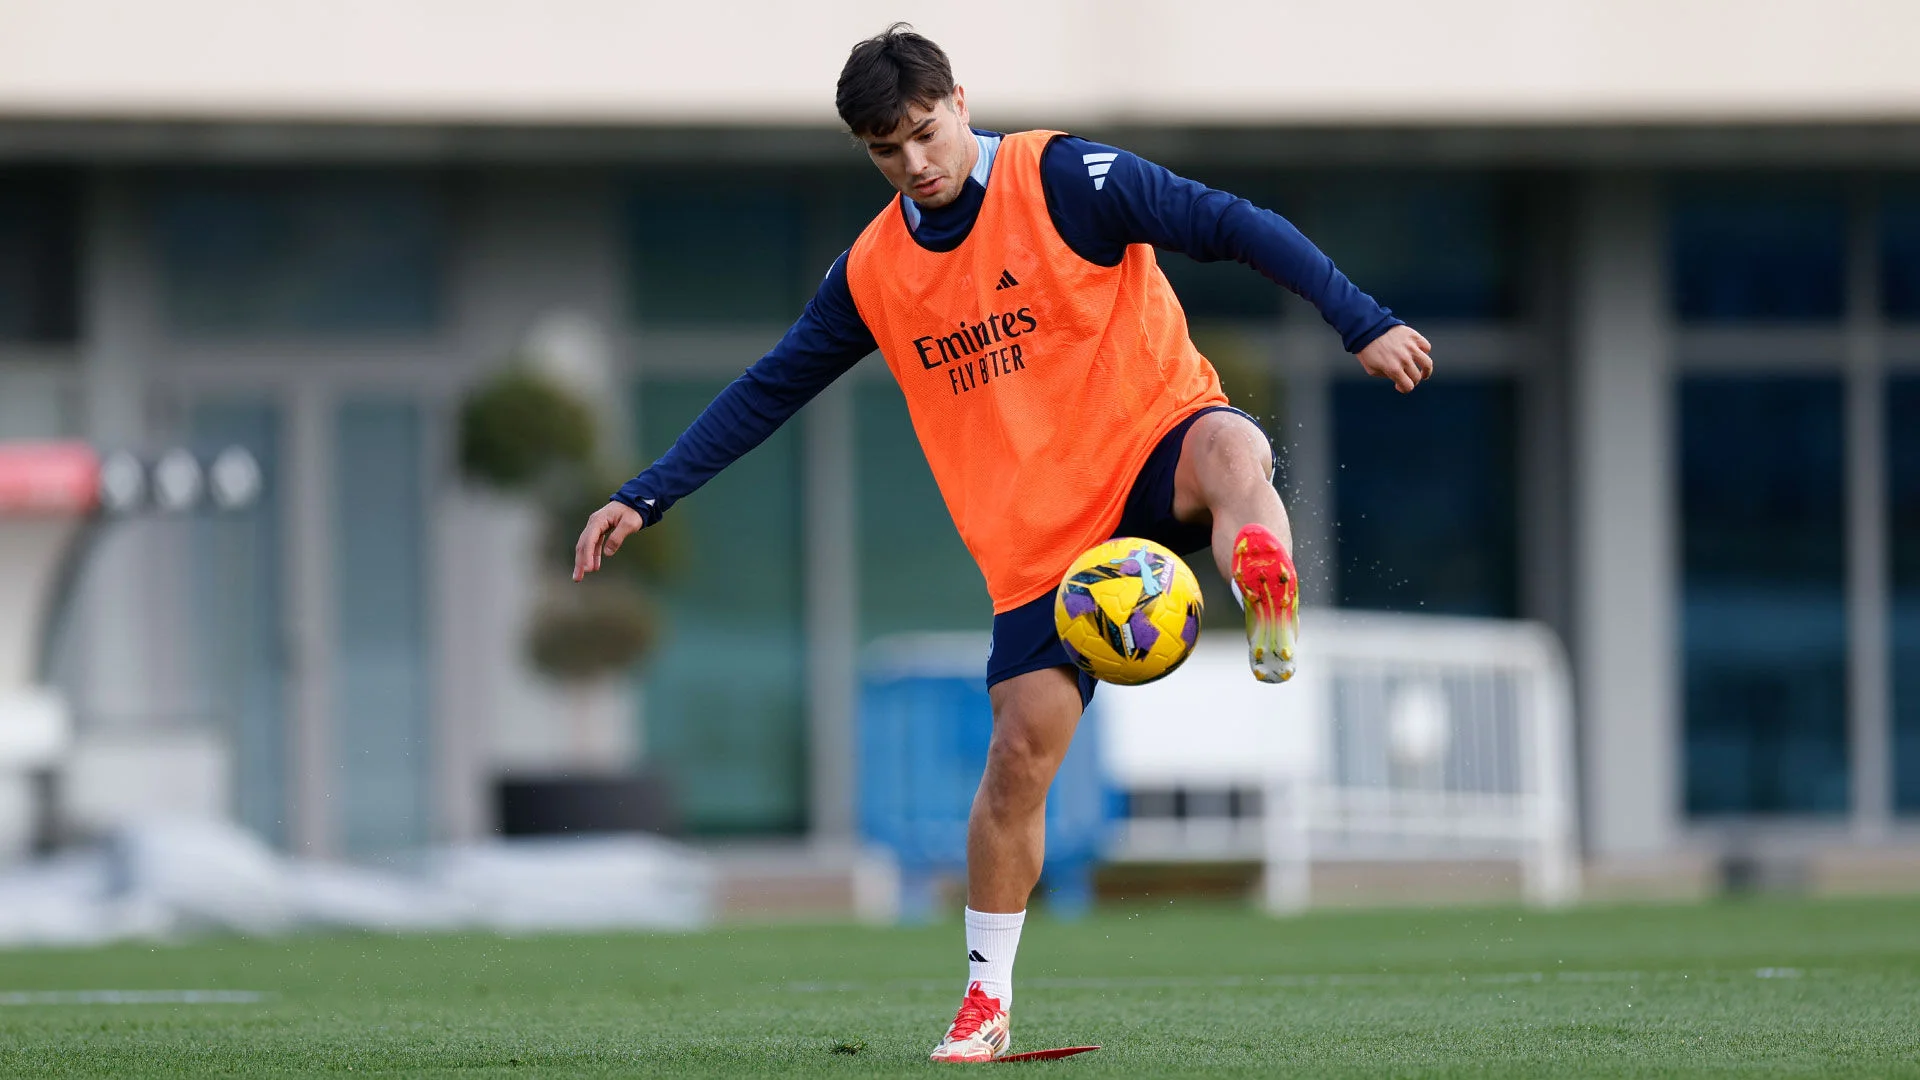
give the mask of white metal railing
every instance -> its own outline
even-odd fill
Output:
[[[1308,903],[1313,863],[1344,860],[1513,860],[1520,863],[1525,897],[1532,903],[1564,903],[1578,892],[1571,692],[1564,653],[1553,633],[1535,623],[1309,610],[1303,617],[1300,675],[1282,687],[1252,681],[1239,641],[1205,641],[1184,669],[1159,683],[1137,688],[1103,687],[1096,701],[1108,775],[1131,798],[1108,851],[1115,860],[1258,859],[1265,867],[1265,901],[1273,911],[1299,910]],[[1177,803],[1172,814],[1150,812],[1155,800]]]

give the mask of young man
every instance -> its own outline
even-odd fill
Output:
[[[854,47],[838,82],[836,105],[842,119],[898,193],[832,267],[802,316],[771,351],[725,390],[663,456],[590,518],[576,545],[576,582],[633,535],[761,441],[822,389],[877,347],[905,394],[914,428],[960,534],[982,569],[995,609],[987,674],[995,732],[969,823],[966,929],[970,972],[962,1007],[931,1057],[944,1061],[989,1061],[1010,1051],[1011,973],[1029,895],[1041,872],[1045,796],[1094,687],[1071,666],[1053,627],[1052,594],[1071,559],[1110,536],[1147,536],[1185,554],[1207,547],[1244,604],[1252,670],[1261,681],[1283,682],[1293,674],[1298,595],[1287,515],[1273,486],[1270,442],[1252,418],[1229,407],[1214,370],[1189,341],[1183,312],[1152,254],[1157,245],[1203,260],[1238,259],[1314,303],[1365,370],[1409,392],[1432,372],[1429,343],[1356,288],[1286,220],[1117,149],[1050,131],[1000,135],[971,129],[965,95],[936,44],[899,26]]]

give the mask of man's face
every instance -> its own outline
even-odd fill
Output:
[[[901,123],[885,136],[861,135],[871,159],[895,189],[925,208],[939,208],[952,202],[959,195],[977,159],[979,146],[971,133],[963,88],[956,87],[951,97],[927,107],[911,105]]]

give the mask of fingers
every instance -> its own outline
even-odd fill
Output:
[[[1394,328],[1385,336],[1370,344],[1360,355],[1362,367],[1370,374],[1391,381],[1399,393],[1407,394],[1432,375],[1434,369],[1430,341],[1410,327],[1401,326]]]
[[[1391,381],[1400,393],[1409,393],[1421,378],[1417,368],[1408,358],[1394,356],[1386,356],[1366,365],[1368,374]]]
[[[604,556],[610,556],[618,552],[625,539],[637,531],[638,525],[623,517],[610,523],[610,527],[601,546]]]
[[[1402,392],[1410,392],[1427,377],[1427,371],[1416,357],[1410,357],[1403,361],[1402,370],[1407,381],[1407,385]]]
[[[576,542],[573,580],[579,582],[588,574],[601,569],[604,558],[618,552],[626,538],[644,528],[644,520],[636,513],[628,509],[611,506],[593,514]]]
[[[1412,354],[1412,359],[1420,371],[1419,378],[1423,381],[1431,376],[1433,372],[1433,361],[1431,355],[1431,346],[1425,339],[1415,335],[1417,347]]]
[[[591,517],[576,544],[573,580],[578,583],[587,574],[600,569],[600,557],[601,539],[611,523],[597,513]]]
[[[1393,376],[1397,387],[1403,393],[1408,393],[1419,383],[1424,381],[1432,375],[1433,367],[1430,342],[1421,335],[1410,330],[1400,343],[1404,348],[1397,350],[1402,354],[1397,358],[1399,371]]]

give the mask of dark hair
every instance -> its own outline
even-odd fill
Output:
[[[886,136],[904,119],[910,106],[930,107],[951,95],[955,86],[948,57],[938,45],[917,33],[905,23],[896,23],[879,35],[856,44],[843,67],[836,89],[836,110],[852,134]]]

